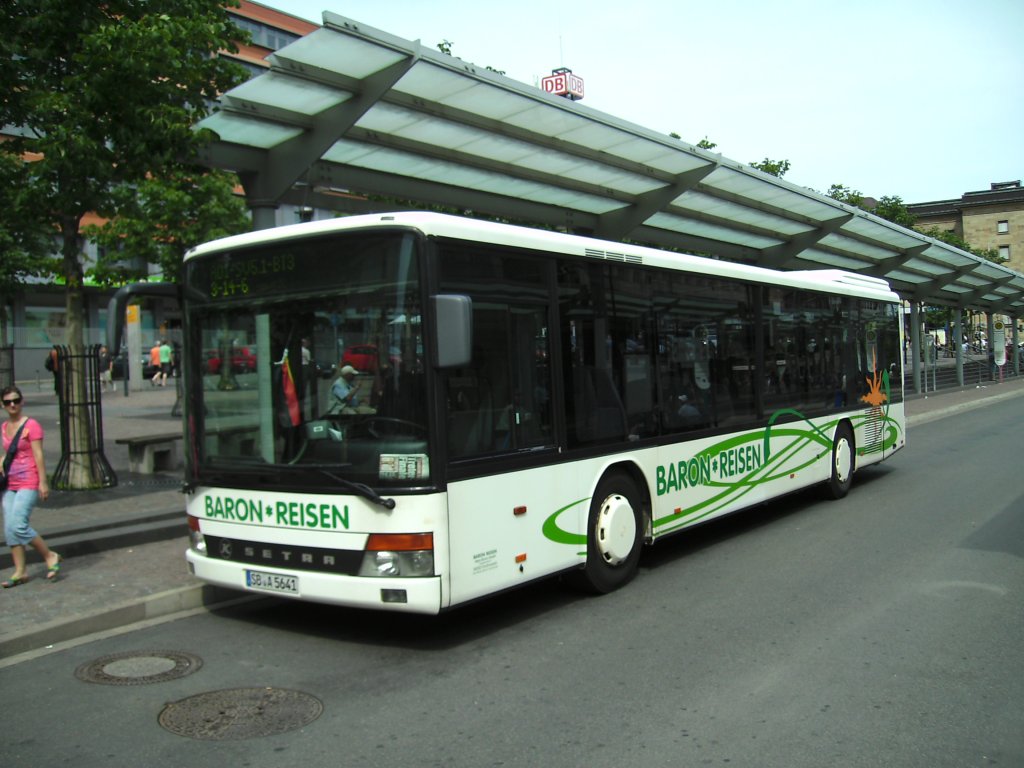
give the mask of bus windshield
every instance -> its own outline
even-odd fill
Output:
[[[346,482],[384,488],[423,485],[430,477],[427,433],[419,265],[416,237],[406,231],[376,232],[287,241],[215,253],[188,261],[186,306],[188,419],[192,436],[192,471],[195,481],[239,486],[300,488]]]

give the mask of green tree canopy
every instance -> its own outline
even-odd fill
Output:
[[[910,212],[907,206],[899,196],[884,196],[879,198],[873,210],[874,214],[887,220],[909,229],[914,227],[917,219]]]
[[[24,202],[43,216],[45,226],[60,239],[60,274],[65,286],[68,346],[77,351],[84,347],[82,219],[90,211],[109,218],[117,215],[122,185],[141,185],[149,176],[158,177],[193,154],[198,138],[192,127],[213,98],[244,79],[244,70],[216,53],[236,49],[233,41],[243,36],[228,18],[224,0],[17,0],[2,5],[3,34],[0,38],[0,124],[16,126],[14,138],[0,144],[0,152],[17,159],[32,158],[25,166]],[[72,466],[68,487],[90,487],[99,475],[98,467]],[[76,372],[69,389],[77,402],[84,397],[84,372]],[[85,425],[69,431],[78,439],[93,441],[93,432]],[[88,456],[90,445],[71,445],[72,456]]]
[[[840,202],[863,209],[865,201],[864,195],[859,190],[855,190],[840,184],[832,184],[826,194],[829,197]]]
[[[931,227],[921,232],[928,236],[952,246],[971,253],[983,259],[997,263],[1004,263],[1005,259],[1001,258],[997,249],[980,249],[972,247],[966,240],[954,232],[940,229],[935,227]]]
[[[53,248],[53,239],[47,236],[47,227],[38,209],[26,200],[26,186],[28,170],[22,159],[0,151],[0,345],[6,343],[8,318],[6,310],[8,303],[22,292],[25,279],[32,276],[52,274],[57,265],[49,257]]]
[[[149,178],[137,185],[123,185],[113,192],[117,214],[103,226],[88,226],[83,232],[102,247],[103,251],[94,268],[93,275],[101,283],[118,284],[148,278],[148,264],[159,265],[164,281],[179,282],[185,251],[203,242],[250,229],[251,224],[244,201],[234,192],[238,179],[232,174],[198,167],[180,166],[158,177]]]
[[[750,166],[770,175],[782,178],[791,167],[790,160],[773,160],[767,157],[760,161],[750,162]]]

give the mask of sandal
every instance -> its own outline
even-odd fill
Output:
[[[61,565],[63,558],[59,555],[57,555],[57,560],[55,564],[47,568],[47,573],[46,580],[52,582],[57,580],[61,569]]]
[[[17,577],[13,576],[6,580],[0,583],[0,587],[7,589],[19,586],[24,584],[28,581],[28,577]]]

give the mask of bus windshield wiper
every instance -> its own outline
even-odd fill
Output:
[[[338,476],[320,466],[312,465],[304,465],[304,468],[309,468],[314,469],[329,478],[333,480],[347,490],[349,490],[362,497],[389,510],[396,506],[394,499],[388,498],[383,498],[372,488],[364,484],[351,481]]]

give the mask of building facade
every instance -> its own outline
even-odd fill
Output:
[[[923,231],[934,228],[955,233],[976,249],[995,250],[1008,268],[1024,272],[1024,191],[1019,180],[991,184],[988,190],[967,192],[957,199],[908,204],[908,211],[917,218],[916,229]]]

